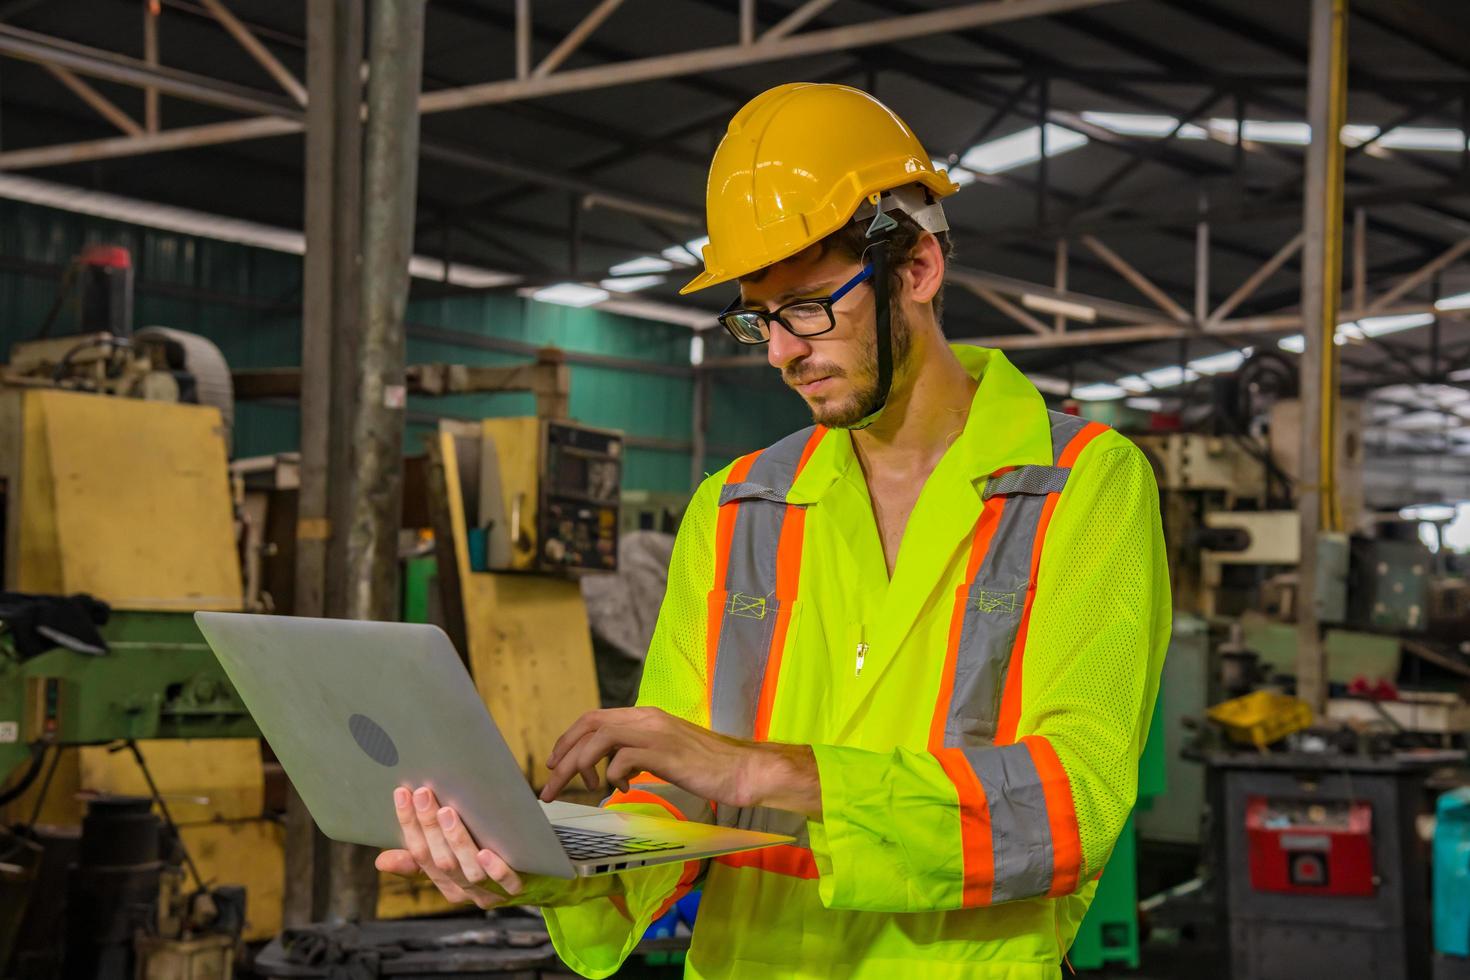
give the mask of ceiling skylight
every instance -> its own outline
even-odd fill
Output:
[[[609,299],[609,294],[606,290],[574,282],[564,282],[541,288],[531,293],[531,297],[538,301],[576,307],[588,306]]]
[[[1080,114],[1084,121],[1120,134],[1161,138],[1170,134],[1179,123],[1178,119],[1171,116],[1115,112],[1085,111]],[[1182,126],[1175,138],[1200,140],[1208,138],[1207,132],[1197,124],[1189,123]]]
[[[1188,367],[1199,374],[1208,375],[1231,372],[1239,368],[1249,354],[1249,349],[1227,351],[1197,359],[1188,362]]]
[[[1016,133],[980,144],[967,150],[958,161],[960,166],[985,174],[995,174],[1037,162],[1041,159],[1041,128],[1032,127]],[[1049,122],[1046,126],[1047,156],[1055,156],[1079,148],[1089,142],[1086,136]]]

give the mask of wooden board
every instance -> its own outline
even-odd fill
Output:
[[[467,660],[478,690],[533,785],[544,785],[546,771],[542,763],[557,738],[581,713],[598,708],[599,702],[589,623],[579,587],[566,579],[528,574],[471,572],[468,561],[467,534],[454,437],[441,431],[437,448],[442,460],[453,555],[464,613]]]
[[[210,884],[240,884],[247,889],[247,921],[243,936],[248,941],[269,939],[281,931],[285,872],[284,829],[274,821],[259,819],[201,824],[181,827],[180,834],[202,877]]]
[[[238,610],[242,600],[224,436],[216,408],[46,390],[26,392],[23,505],[19,588],[30,592],[90,593],[121,609]]]
[[[139,747],[175,821],[182,825],[228,820],[256,819],[263,814],[263,770],[258,739],[172,740],[139,740]],[[130,751],[109,752],[106,746],[67,747],[58,762],[37,821],[50,825],[79,826],[86,809],[86,794],[102,792],[149,797],[148,787]],[[40,778],[23,795],[0,810],[0,822],[27,823],[42,785]],[[207,803],[194,802],[189,797],[207,797]]]

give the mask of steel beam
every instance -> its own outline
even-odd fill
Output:
[[[1049,328],[1030,313],[1012,303],[1004,297],[990,289],[960,282],[961,286],[967,289],[1006,316],[1040,336],[1049,336],[1056,332],[1061,332],[1061,328]]]
[[[1425,282],[1470,251],[1470,237],[1456,243],[1435,258],[1407,276],[1384,294],[1374,299],[1368,306],[1365,312],[1369,315],[1376,315],[1384,308],[1396,302],[1409,292]]]
[[[807,1],[762,34],[758,43],[765,44],[791,35],[836,2],[836,0],[805,0]]]
[[[225,5],[221,0],[199,0],[202,4],[247,53],[265,69],[277,83],[298,105],[305,106],[307,101],[306,89],[290,70],[285,67]]]
[[[113,137],[73,143],[0,152],[0,170],[19,170],[133,156],[156,152],[196,148],[297,133],[303,129],[303,122],[269,115],[220,123],[164,130],[139,136]]]
[[[169,95],[245,113],[281,115],[300,121],[300,107],[256,90],[196,74],[147,62],[0,23],[0,55],[69,69],[81,75],[157,91]]]
[[[1208,322],[1215,323],[1222,321],[1242,303],[1254,295],[1261,285],[1274,274],[1302,248],[1305,234],[1299,232],[1251,275],[1209,315]]]
[[[1188,323],[1191,319],[1189,313],[1166,293],[1130,264],[1101,241],[1090,235],[1083,235],[1080,239],[1083,245],[1172,318],[1182,323]]]
[[[43,64],[42,67],[96,112],[129,136],[138,136],[143,134],[144,128],[123,110],[70,70],[49,64]]]
[[[1152,323],[1157,321],[1158,311],[1070,291],[1059,291],[1053,287],[950,264],[946,271],[947,279],[967,289],[984,288],[1018,299],[1030,295],[1061,302],[1079,304],[1093,308],[1100,317],[1130,323]]]
[[[424,94],[420,102],[421,112],[432,113],[634,83],[704,73],[774,61],[820,55],[862,47],[895,43],[905,40],[1119,2],[1115,0],[993,0],[946,9],[809,32],[754,46],[730,45],[568,71],[541,78],[496,81]]]
[[[516,70],[515,77],[521,81],[530,77],[531,67],[532,17],[531,0],[515,0],[515,62]]]
[[[161,5],[155,0],[150,0],[143,4],[144,64],[150,69],[156,69],[159,65],[158,32],[158,20],[161,14]],[[153,133],[159,131],[161,125],[160,98],[158,89],[150,85],[144,89],[145,111],[145,127],[148,132]]]
[[[567,35],[535,68],[531,73],[531,78],[543,78],[550,74],[570,57],[597,28],[622,4],[622,0],[604,0],[584,17]]]

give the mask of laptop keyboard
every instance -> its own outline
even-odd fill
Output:
[[[683,844],[667,841],[661,841],[629,836],[590,831],[554,824],[553,828],[568,856],[575,860],[588,860],[606,857],[637,855],[680,848]]]

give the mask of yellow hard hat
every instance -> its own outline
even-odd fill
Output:
[[[943,170],[937,170],[912,130],[881,102],[861,90],[837,84],[791,83],[772,88],[750,100],[732,119],[712,161],[707,188],[707,222],[710,241],[703,247],[704,270],[680,290],[682,295],[734,279],[794,255],[851,221],[859,207],[883,192],[910,185],[923,185],[936,200],[960,189]]]

